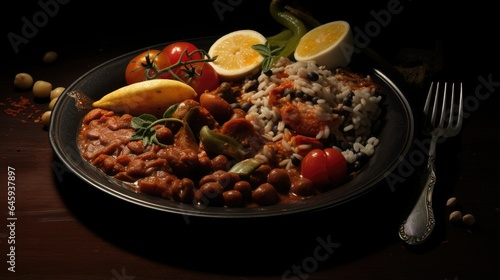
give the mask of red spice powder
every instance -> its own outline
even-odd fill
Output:
[[[36,107],[34,103],[33,105],[30,100],[26,97],[20,96],[19,101],[15,101],[14,99],[9,97],[6,99],[9,107],[3,110],[5,114],[14,117],[20,114],[24,115],[25,116],[29,119],[31,119],[35,118],[35,113],[39,113],[42,111]],[[7,104],[1,101],[0,105],[5,106],[7,106]],[[32,112],[26,112],[29,108]],[[25,119],[21,122],[26,123]],[[36,119],[35,122],[37,121]]]

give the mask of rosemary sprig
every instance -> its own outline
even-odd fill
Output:
[[[266,73],[268,71],[271,69],[274,57],[281,52],[281,50],[285,47],[283,46],[281,47],[271,48],[269,41],[265,41],[267,42],[264,44],[260,44],[252,45],[252,48],[259,52],[264,58],[263,62],[262,63],[262,72]]]
[[[132,141],[138,140],[142,140],[145,147],[154,143],[160,146],[165,147],[166,145],[162,143],[157,139],[155,126],[160,123],[165,123],[170,121],[182,123],[180,119],[170,117],[176,110],[179,104],[174,104],[167,109],[164,113],[162,118],[159,119],[153,115],[149,114],[143,114],[139,116],[132,119],[131,124],[132,128],[136,130],[132,135],[131,138]]]

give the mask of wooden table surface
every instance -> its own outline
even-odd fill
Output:
[[[410,176],[404,183],[392,188],[384,184],[363,196],[333,209],[301,215],[240,220],[189,217],[156,211],[123,201],[86,184],[69,172],[61,173],[60,165],[51,148],[47,128],[37,122],[48,106],[47,100],[35,100],[31,90],[16,90],[13,85],[13,77],[19,72],[28,72],[37,80],[47,80],[55,87],[66,87],[89,70],[119,55],[148,45],[176,39],[174,34],[166,35],[165,40],[152,38],[127,42],[121,35],[106,37],[107,32],[118,24],[111,25],[92,40],[92,36],[87,34],[88,42],[78,43],[78,35],[61,36],[60,26],[69,21],[82,6],[75,2],[59,6],[58,14],[50,18],[53,22],[39,27],[38,33],[14,55],[10,42],[10,59],[1,65],[0,74],[0,210],[0,279],[302,279],[500,279],[500,153],[496,145],[500,140],[497,91],[500,87],[500,72],[482,51],[464,52],[465,47],[447,46],[445,52],[450,58],[438,74],[432,73],[424,80],[444,78],[463,82],[467,97],[465,122],[461,134],[439,144],[437,158],[437,184],[433,201],[436,214],[436,227],[429,242],[419,247],[406,246],[398,237],[398,227],[415,195],[414,177]],[[475,215],[476,222],[472,227],[448,222],[450,211],[457,210]],[[424,93],[423,87],[405,84],[417,111]],[[245,26],[245,22],[234,19],[217,20],[215,26],[224,31]],[[55,64],[41,63],[41,54],[55,45],[60,56]],[[22,14],[15,14],[8,31],[19,32],[23,23]],[[373,47],[389,61],[384,44],[374,40]],[[446,200],[455,196],[459,204],[454,208],[446,207]],[[494,50],[489,39],[484,39],[481,49]],[[15,107],[23,97],[30,101],[26,108]],[[369,11],[381,11],[385,6],[373,6],[364,14],[374,16]],[[206,36],[208,31],[197,33],[193,31],[185,36]],[[9,109],[20,109],[15,117],[4,112]],[[15,182],[15,192],[8,193],[9,182]],[[37,11],[35,7],[24,11],[29,17]],[[407,23],[415,18],[411,17],[393,25]],[[461,63],[472,62],[475,67],[467,68]],[[380,35],[379,41],[390,35]],[[232,8],[238,13],[234,0]],[[416,145],[412,151],[422,149]]]

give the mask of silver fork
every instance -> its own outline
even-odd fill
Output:
[[[414,207],[405,221],[400,225],[399,232],[400,238],[408,244],[415,245],[422,243],[429,237],[433,230],[435,225],[435,220],[432,205],[432,196],[436,179],[435,169],[434,165],[436,144],[443,137],[451,137],[455,136],[460,132],[463,120],[463,96],[462,83],[460,83],[458,102],[456,99],[455,84],[451,84],[451,94],[448,91],[448,85],[445,81],[441,94],[440,91],[439,81],[434,89],[434,83],[431,83],[424,108],[424,117],[425,121],[424,128],[424,133],[431,136],[430,144],[428,152],[428,162],[422,179],[423,189]],[[448,94],[451,95],[451,101],[448,100]],[[436,121],[439,116],[439,122]]]

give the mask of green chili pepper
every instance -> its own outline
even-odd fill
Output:
[[[311,29],[317,27],[321,25],[321,23],[316,19],[310,15],[300,10],[287,5],[284,6],[285,10],[289,11],[291,14],[297,17],[302,21],[303,21],[306,26]]]
[[[293,35],[293,31],[289,29],[284,29],[279,33],[272,36],[266,38],[269,43],[269,44],[271,47],[272,48],[284,47]]]
[[[273,63],[277,61],[281,56],[286,57],[291,57],[293,54],[299,42],[303,35],[307,34],[307,29],[303,22],[289,12],[284,10],[281,4],[281,0],[271,0],[270,9],[271,16],[279,23],[293,32],[293,34],[279,54],[274,57]]]
[[[231,137],[223,134],[212,131],[209,127],[205,125],[200,131],[200,139],[206,149],[214,153],[223,154],[232,157],[237,160],[242,160],[248,154],[243,147],[238,141]]]
[[[229,171],[236,173],[241,176],[246,176],[250,175],[250,173],[256,169],[265,162],[262,162],[264,161],[254,158],[249,158],[236,163]]]

